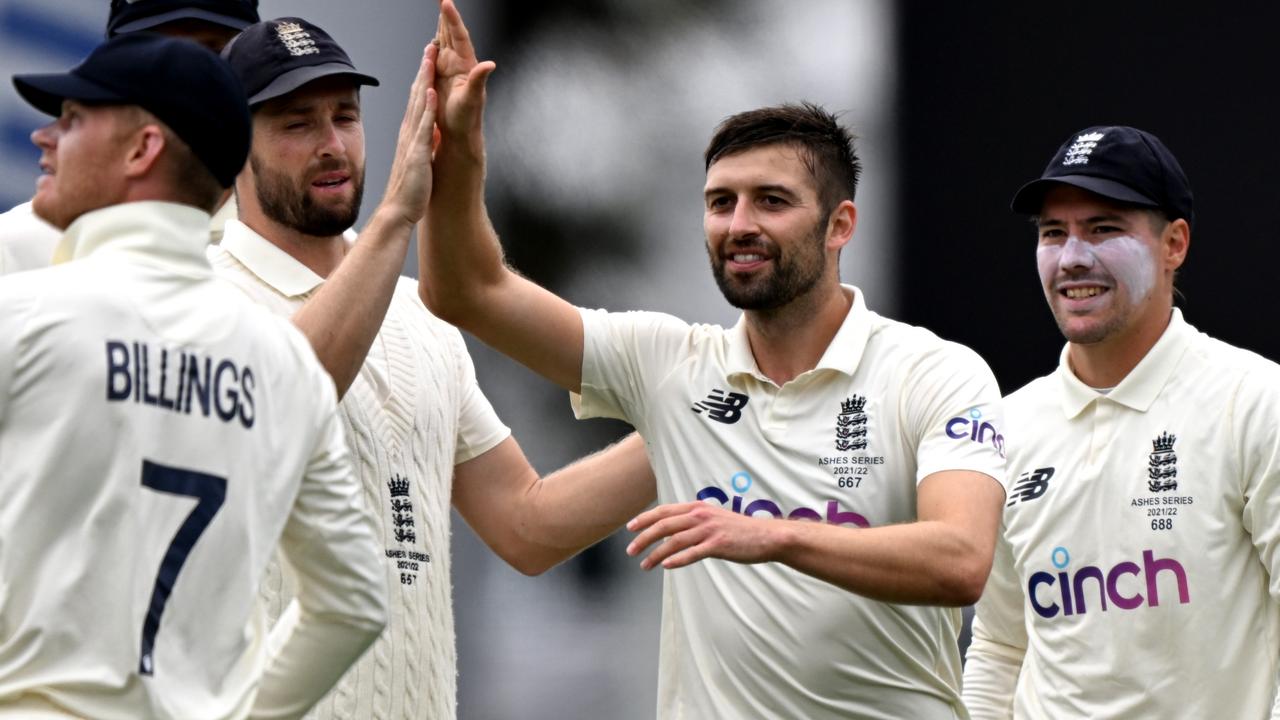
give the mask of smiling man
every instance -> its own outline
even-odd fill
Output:
[[[1173,304],[1175,274],[1187,257],[1193,219],[1192,194],[1186,177],[1170,150],[1148,132],[1126,127],[1091,127],[1063,143],[1041,177],[1023,187],[1013,199],[1013,210],[1036,217],[1039,234],[1036,257],[1045,297],[1067,342],[1056,371],[1008,396],[1010,494],[992,576],[978,609],[965,674],[965,698],[974,718],[1251,718],[1274,717],[1280,630],[1278,537],[1280,533],[1280,366],[1211,338],[1190,327]]]
[[[813,105],[770,106],[730,117],[718,128],[707,150],[704,225],[713,277],[743,318],[734,328],[690,324],[668,315],[579,309],[508,269],[484,209],[481,115],[490,63],[477,63],[464,36],[441,43],[439,76],[441,132],[421,287],[429,308],[574,393],[580,415],[625,418],[646,438],[662,505],[634,519],[632,555],[657,542],[642,566],[666,568],[657,716],[664,718],[963,718],[959,694],[958,607],[976,599],[988,574],[1002,495],[1003,447],[997,385],[982,360],[964,348],[872,312],[862,292],[839,281],[837,255],[851,241],[856,221],[854,198],[860,167],[850,134],[827,112]]]

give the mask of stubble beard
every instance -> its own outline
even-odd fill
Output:
[[[827,259],[823,247],[824,223],[816,223],[804,241],[788,254],[779,252],[773,263],[773,270],[762,276],[746,283],[734,280],[726,270],[724,258],[707,248],[717,286],[727,301],[735,308],[754,311],[772,311],[786,306],[811,290],[821,279],[826,270]]]
[[[358,217],[363,195],[364,167],[352,173],[350,178],[354,191],[351,202],[338,206],[326,207],[317,205],[304,186],[283,173],[269,169],[256,155],[251,154],[250,163],[255,179],[257,200],[264,214],[274,221],[306,235],[317,237],[331,237],[341,234],[353,226]]]

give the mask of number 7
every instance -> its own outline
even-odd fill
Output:
[[[189,554],[224,502],[226,491],[226,479],[190,470],[159,464],[143,459],[141,484],[156,491],[197,498],[197,503],[175,534],[160,564],[142,631],[139,672],[143,675],[154,675],[153,653],[155,640],[165,606],[179,574]]]

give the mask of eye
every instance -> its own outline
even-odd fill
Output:
[[[1062,228],[1052,227],[1040,228],[1039,238],[1043,242],[1058,242],[1064,240],[1066,236],[1066,232]]]
[[[343,114],[335,117],[335,122],[339,124],[351,124],[359,122],[359,116],[352,114]]]
[[[761,198],[761,203],[767,207],[782,207],[788,204],[786,200],[776,195],[766,195]]]
[[[1093,234],[1112,234],[1124,232],[1124,229],[1111,225],[1098,225],[1093,228]]]
[[[719,195],[708,198],[706,202],[706,205],[709,210],[718,210],[726,208],[731,205],[731,198],[726,195]]]

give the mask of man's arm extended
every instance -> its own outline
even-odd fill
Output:
[[[454,468],[453,503],[466,521],[496,554],[522,573],[537,575],[610,535],[656,498],[655,480],[646,455],[643,439],[635,433],[609,447],[586,457],[546,477],[540,479],[513,438],[508,438],[487,452]]]
[[[432,185],[431,155],[437,103],[434,82],[437,48],[433,43],[425,49],[420,68],[412,86],[385,195],[354,246],[316,294],[291,318],[307,337],[322,364],[334,380],[340,399],[355,379],[382,324],[396,286],[406,256],[413,227],[426,213]]]
[[[492,62],[479,63],[464,24],[452,0],[442,0],[438,40],[440,47],[436,86],[439,93],[441,142],[434,159],[435,180],[425,229],[419,241],[420,295],[433,314],[475,335],[484,342],[565,388],[575,392],[580,388],[584,333],[580,316],[571,304],[513,272],[505,265],[500,244],[488,218],[483,199],[485,166],[482,121],[486,80],[495,67]]]
[[[639,533],[626,552],[635,556],[662,539],[641,563],[646,570],[659,565],[671,570],[711,557],[743,563],[779,562],[855,593],[885,602],[953,606],[968,605],[978,600],[990,569],[1004,491],[1000,483],[983,473],[956,470],[932,473],[918,487],[918,521],[864,529],[807,521],[749,517],[703,502],[664,505],[642,514],[627,525]]]

